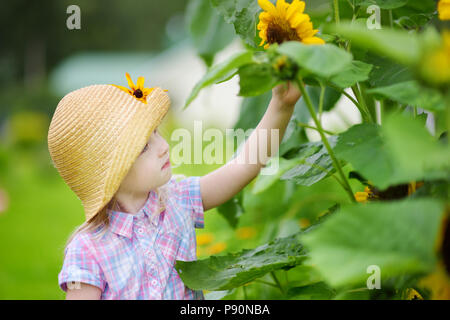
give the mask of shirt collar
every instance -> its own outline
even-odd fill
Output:
[[[158,215],[154,214],[158,209],[159,205],[159,198],[156,192],[152,190],[149,192],[147,200],[143,207],[135,214],[131,214],[119,211],[113,210],[108,209],[109,221],[110,225],[109,226],[110,230],[115,233],[131,239],[132,237],[133,225],[135,220],[141,220],[145,218],[151,217],[151,223],[156,226],[158,221],[157,217]]]

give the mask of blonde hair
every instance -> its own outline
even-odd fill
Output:
[[[106,232],[110,223],[109,219],[108,210],[119,209],[120,204],[119,203],[114,195],[110,201],[93,217],[88,221],[86,221],[79,226],[71,233],[66,242],[64,250],[65,251],[67,247],[76,235],[85,232],[93,232],[100,228],[94,235],[93,239],[100,239]],[[159,199],[159,214],[165,209],[168,202],[168,187],[169,183],[167,183],[155,189]],[[171,176],[177,180],[182,179],[187,177],[182,174],[174,174]]]

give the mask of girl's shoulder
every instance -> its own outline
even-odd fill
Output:
[[[70,248],[70,249],[74,250],[78,249],[93,248],[97,242],[101,240],[103,235],[105,234],[103,225],[93,230],[85,230],[81,231],[74,235],[70,242],[67,246],[66,250]]]

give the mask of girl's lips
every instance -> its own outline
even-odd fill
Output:
[[[170,159],[168,159],[166,163],[163,165],[162,169],[164,169],[170,165]]]

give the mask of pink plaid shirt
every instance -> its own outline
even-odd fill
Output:
[[[204,224],[203,215],[203,205],[200,192],[200,177],[192,176],[177,182],[173,176],[169,182],[169,195],[166,210],[159,214],[151,214],[158,209],[158,199],[155,191],[151,191],[144,207],[136,215],[115,211],[109,211],[110,224],[104,236],[99,239],[94,239],[93,235],[101,229],[91,233],[81,233],[76,235],[67,248],[62,269],[58,276],[59,285],[62,290],[67,291],[67,287],[74,288],[81,282],[97,286],[102,290],[101,299],[204,299],[202,291],[194,291],[185,286],[174,267],[175,260],[191,261],[196,259],[196,243],[195,228],[203,228]]]

